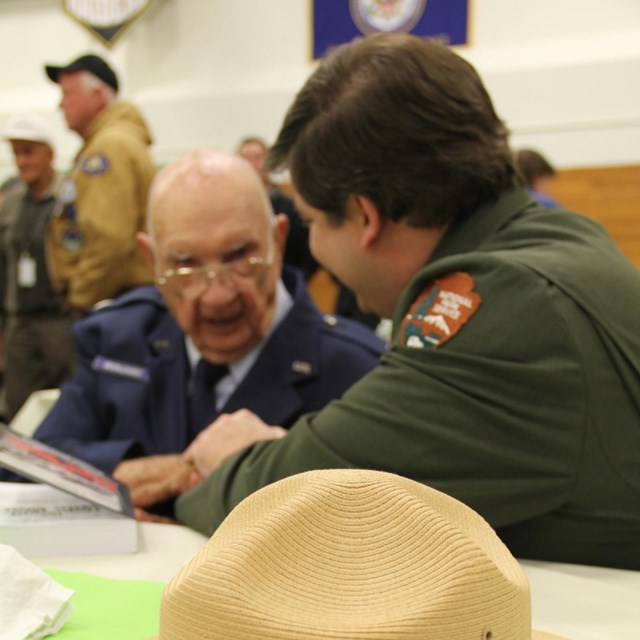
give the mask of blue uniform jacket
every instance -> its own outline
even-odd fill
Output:
[[[74,327],[74,343],[79,359],[74,379],[62,388],[61,397],[35,433],[35,438],[87,461],[110,474],[123,458],[182,452],[193,438],[188,428],[186,386],[188,372],[183,333],[171,315],[155,287],[140,287],[120,297],[107,307],[76,323]],[[269,338],[257,361],[222,409],[225,413],[248,407],[267,423],[289,427],[301,414],[318,410],[345,391],[376,365],[386,345],[367,328],[346,319],[322,315],[312,303],[299,272],[285,268],[283,280],[294,301],[293,307]]]

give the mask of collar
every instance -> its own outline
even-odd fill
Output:
[[[532,199],[523,188],[513,188],[503,192],[496,198],[490,200],[471,213],[455,221],[447,231],[433,253],[429,261],[429,265],[442,258],[471,251],[477,249],[486,241],[491,238],[511,220],[520,215],[525,208],[531,205]]]
[[[37,197],[32,195],[26,185],[24,185],[24,197],[36,202],[42,202],[56,197],[59,189],[63,181],[63,177],[58,171],[54,171],[50,182],[44,192]]]

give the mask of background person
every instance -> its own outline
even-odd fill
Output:
[[[65,249],[75,252],[74,259],[58,266],[64,280],[68,304],[80,316],[101,300],[112,298],[135,286],[152,282],[152,273],[137,249],[136,234],[144,229],[147,194],[155,169],[148,148],[152,141],[149,129],[140,112],[133,104],[117,99],[119,84],[116,74],[102,58],[88,53],[64,66],[46,65],[47,77],[61,86],[62,96],[60,106],[69,128],[79,134],[85,142],[76,158],[72,177],[75,188],[65,194],[68,204],[65,217],[67,225],[60,233]]]
[[[537,151],[532,149],[519,149],[515,154],[517,167],[531,195],[541,204],[550,208],[559,206],[553,195],[553,187],[556,175],[556,171],[547,158]]]
[[[287,267],[282,272],[282,255],[288,220],[282,213],[275,217],[257,175],[244,159],[204,150],[188,153],[161,170],[154,181],[149,204],[149,235],[139,235],[141,249],[156,275],[158,287],[137,288],[78,322],[73,330],[78,357],[78,372],[33,437],[88,461],[129,485],[135,506],[147,507],[172,497],[190,483],[194,468],[179,455],[217,413],[249,408],[267,422],[288,427],[304,412],[319,410],[375,366],[385,346],[373,333],[353,322],[320,314],[309,298],[300,272]],[[212,376],[203,390],[198,373],[205,367]],[[267,436],[280,437],[282,430],[275,427]]]
[[[264,166],[267,150],[266,142],[260,138],[251,136],[243,139],[238,145],[237,154],[249,162],[257,172],[270,199],[274,212],[286,214],[289,221],[289,229],[284,252],[284,263],[299,268],[307,279],[317,270],[317,264],[309,249],[308,238],[308,231],[302,222],[296,210],[292,199],[284,194],[272,181]]]
[[[586,217],[540,206],[520,187],[506,132],[475,69],[460,56],[437,42],[402,34],[381,34],[336,48],[320,65],[295,98],[271,152],[272,166],[289,166],[301,217],[309,224],[311,249],[320,263],[355,291],[362,306],[393,320],[393,343],[378,367],[321,412],[301,418],[284,438],[242,448],[269,431],[256,416],[224,416],[199,435],[185,455],[209,478],[177,501],[177,517],[194,528],[211,533],[242,498],[271,482],[310,469],[357,467],[390,471],[427,484],[461,500],[487,519],[516,557],[640,569],[640,333],[640,275],[599,224]]]
[[[12,120],[2,135],[11,146],[19,179],[5,189],[0,212],[0,302],[2,314],[2,342],[4,346],[6,417],[11,420],[33,391],[57,387],[72,375],[74,360],[71,339],[71,316],[57,287],[51,270],[52,246],[52,220],[60,210],[59,194],[64,182],[63,176],[54,170],[54,143],[50,129],[45,120],[34,115],[22,115]]]

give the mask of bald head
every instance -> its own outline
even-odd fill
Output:
[[[170,311],[202,356],[212,362],[229,363],[243,357],[265,337],[274,314],[277,284],[282,266],[282,254],[287,231],[287,217],[282,214],[275,216],[259,177],[249,163],[239,157],[210,150],[197,150],[185,154],[158,172],[150,189],[148,220],[149,235],[139,234],[140,248],[154,270],[160,290]]]
[[[270,202],[262,187],[259,178],[248,162],[236,156],[209,149],[201,149],[188,152],[169,164],[158,172],[151,187],[148,208],[148,229],[153,238],[177,217],[187,215],[187,201],[195,207],[196,215],[204,215],[214,202],[216,209],[232,214],[232,210],[240,208],[255,215],[259,224],[269,223],[273,213]],[[179,200],[182,204],[172,209],[166,204],[175,200]]]

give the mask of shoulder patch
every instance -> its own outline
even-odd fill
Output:
[[[101,154],[91,154],[80,159],[80,170],[87,175],[94,176],[105,173],[111,166],[107,157]]]
[[[402,322],[399,335],[400,344],[414,348],[437,348],[453,337],[475,312],[481,303],[481,298],[474,290],[475,281],[467,272],[456,272],[435,280],[426,287],[414,302]]]

